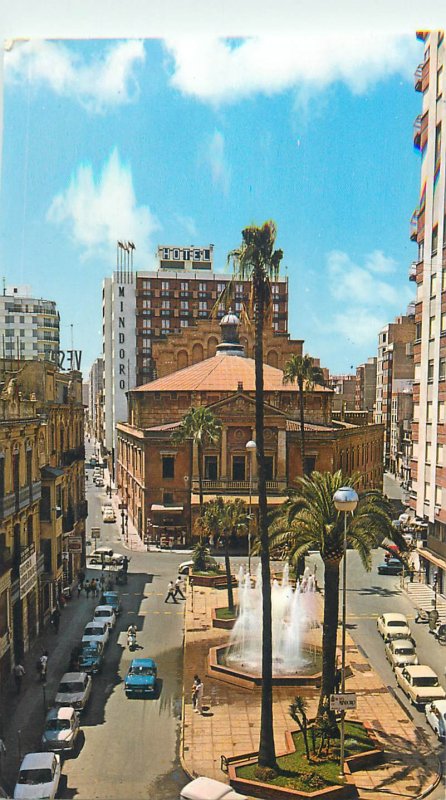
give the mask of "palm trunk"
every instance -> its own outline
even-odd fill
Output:
[[[317,716],[321,717],[329,705],[329,697],[334,692],[336,672],[336,653],[339,606],[339,592],[340,562],[337,558],[324,561],[324,614],[322,648],[322,673],[321,688]],[[334,713],[330,713],[334,722]]]
[[[229,547],[229,538],[226,534],[224,538],[225,544],[225,566],[226,572],[227,586],[228,606],[229,610],[233,612],[234,608],[234,604],[232,582],[231,568],[230,564]]]
[[[263,376],[263,332],[264,310],[264,289],[262,277],[254,273],[255,325],[255,368],[256,390],[256,451],[258,474],[260,552],[262,571],[262,616],[263,620],[262,645],[262,682],[260,738],[258,764],[262,767],[276,768],[276,759],[273,726],[272,679],[272,625],[271,584],[267,511],[267,501],[264,458],[264,399]]]
[[[304,407],[303,378],[299,377],[298,376],[299,399],[300,420],[301,434],[301,451],[302,473],[305,477],[306,474],[305,461],[305,442],[304,419]]]
[[[200,509],[200,515],[202,514],[203,502],[204,502],[203,495],[203,483],[202,466],[203,468],[202,461],[202,447],[200,442],[197,442],[197,449],[198,471],[199,487]]]

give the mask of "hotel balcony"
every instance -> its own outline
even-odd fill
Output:
[[[202,483],[204,493],[229,494],[249,494],[250,484],[249,480],[241,480],[219,479],[212,480],[204,479]],[[284,491],[288,485],[285,479],[278,480],[266,480],[266,488],[268,493],[276,494]],[[195,477],[192,481],[192,492],[199,492],[199,482]],[[251,486],[253,494],[257,492],[257,483],[254,479]]]
[[[413,126],[413,139],[415,148],[421,149],[421,115],[418,115],[415,120]]]
[[[410,266],[409,269],[408,274],[409,280],[414,281],[416,281],[417,271],[417,262],[413,261]]]

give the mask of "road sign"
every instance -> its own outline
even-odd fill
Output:
[[[127,503],[119,503],[118,505],[118,509],[123,510],[128,508]]]
[[[342,694],[334,694],[330,695],[330,710],[335,711],[341,711],[349,709],[355,709],[357,704],[357,699],[356,694],[352,693],[346,693]]]
[[[92,527],[91,530],[91,538],[97,539],[100,538],[100,527]]]

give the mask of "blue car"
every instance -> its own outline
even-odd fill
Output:
[[[117,615],[121,613],[121,605],[118,593],[113,591],[107,591],[102,594],[101,600],[101,604],[111,606]]]
[[[389,558],[387,562],[378,565],[378,574],[401,575],[403,571],[404,566],[402,562],[398,559],[393,558]]]
[[[157,674],[157,667],[155,661],[149,657],[142,659],[133,659],[130,666],[128,673],[125,679],[125,691],[127,696],[138,695],[149,696],[153,696],[156,690]]]
[[[79,655],[79,667],[81,671],[91,674],[96,674],[102,669],[103,661],[103,646],[99,641],[83,642]]]

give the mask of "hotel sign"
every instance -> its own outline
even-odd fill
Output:
[[[20,599],[24,598],[37,584],[37,559],[35,551],[19,565]]]

